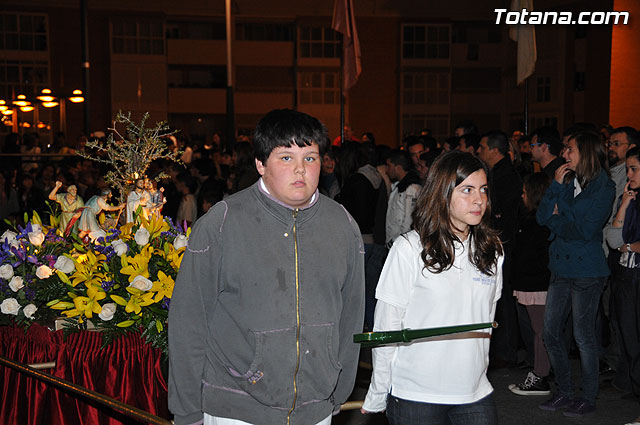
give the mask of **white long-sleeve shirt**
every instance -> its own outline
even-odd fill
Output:
[[[420,255],[422,247],[418,234],[413,230],[394,242],[382,272],[376,293],[378,301],[375,314],[374,331],[389,331],[407,328],[416,329],[490,322],[494,319],[496,303],[500,297],[502,284],[502,255],[498,259],[497,270],[493,276],[487,276],[476,269],[468,259],[469,239],[456,247],[454,264],[449,270],[436,274],[426,271]],[[362,409],[372,412],[386,410],[386,398],[388,393],[400,398],[414,401],[441,404],[462,404],[474,402],[486,396],[493,390],[486,376],[488,361],[490,330],[449,335],[410,343],[377,348],[373,350],[373,373],[371,383]]]

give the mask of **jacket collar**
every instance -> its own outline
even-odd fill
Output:
[[[303,207],[295,208],[284,203],[273,196],[268,190],[261,177],[251,188],[260,203],[273,215],[282,221],[286,222],[290,222],[293,216],[293,211],[298,210],[298,221],[302,222],[313,215],[317,209],[317,205],[320,197],[317,187],[311,198],[309,204]]]

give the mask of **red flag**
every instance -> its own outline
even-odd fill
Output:
[[[357,33],[353,8],[352,0],[335,0],[332,23],[332,29],[343,34],[343,86],[345,91],[349,90],[357,81],[362,69],[361,64],[361,57],[360,46]]]

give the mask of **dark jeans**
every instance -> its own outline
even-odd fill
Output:
[[[390,425],[497,425],[497,415],[495,403],[493,399],[493,395],[490,394],[484,398],[473,403],[457,405],[434,404],[405,400],[389,395],[387,403],[387,415]]]
[[[377,285],[388,251],[384,245],[376,244],[365,244],[365,322],[365,329],[369,331],[373,331],[375,305],[376,305],[375,293]]]
[[[599,387],[599,348],[595,332],[595,325],[600,297],[607,277],[589,278],[566,278],[552,274],[548,291],[545,313],[544,328],[544,340],[554,372],[558,391],[565,396],[574,397],[574,391],[568,354],[564,340],[563,333],[564,325],[570,313],[572,314],[574,337],[580,353],[582,373],[582,383],[583,397],[594,405]]]
[[[612,296],[622,351],[628,367],[624,372],[627,376],[619,378],[624,382],[629,382],[631,390],[636,396],[640,396],[640,288],[640,270],[626,268],[618,266],[614,271],[614,275],[612,283]]]
[[[517,362],[517,354],[519,333],[518,330],[518,320],[516,308],[516,303],[511,284],[511,261],[512,257],[510,245],[504,244],[505,255],[503,265],[503,284],[501,293],[501,297],[498,301],[496,307],[495,320],[499,326],[492,333],[490,345],[490,356],[491,362],[498,359],[515,365]]]

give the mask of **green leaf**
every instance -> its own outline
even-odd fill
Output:
[[[128,327],[129,327],[135,323],[135,321],[133,320],[124,320],[126,321],[119,322],[116,326],[123,328]]]

